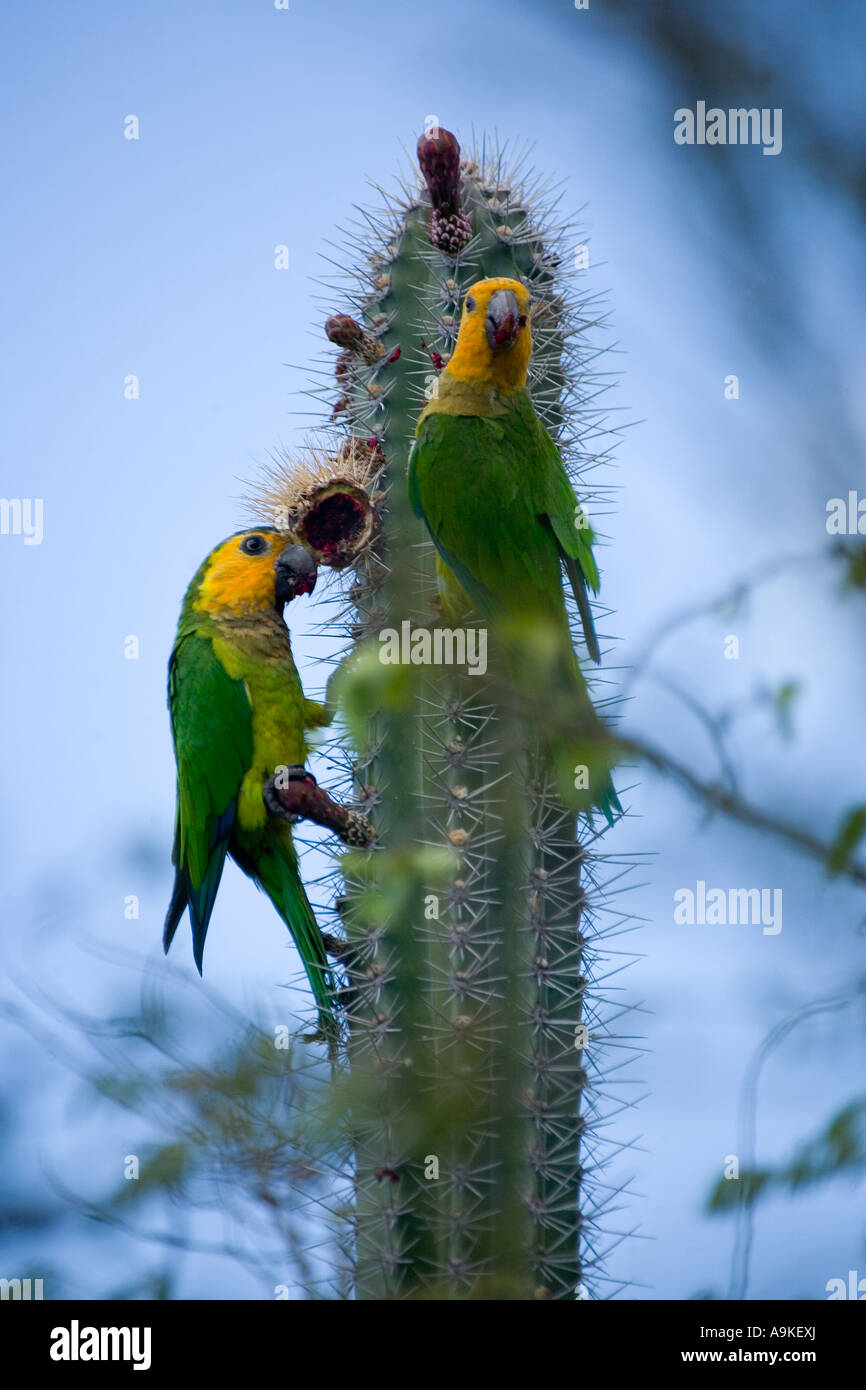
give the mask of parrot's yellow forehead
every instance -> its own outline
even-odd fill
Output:
[[[506,392],[522,389],[525,385],[532,348],[530,321],[531,292],[519,281],[504,276],[478,281],[470,287],[465,295],[457,343],[447,368],[450,375],[456,379],[478,385],[487,384]],[[503,341],[497,343],[497,334],[492,330],[491,315],[495,313],[501,318],[504,309],[506,331]],[[509,304],[513,305],[514,315],[507,312]]]
[[[473,316],[472,310],[467,311],[467,303],[473,300],[476,306],[476,312],[480,312],[482,324],[493,294],[500,289],[514,293],[520,306],[521,313],[529,314],[531,298],[529,290],[519,281],[505,277],[496,277],[482,280],[477,282],[469,288],[464,299],[461,325]]]
[[[242,532],[224,541],[208,557],[194,607],[213,615],[240,616],[263,612],[276,605],[275,562],[287,539],[265,529]]]

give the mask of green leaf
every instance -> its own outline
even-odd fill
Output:
[[[837,876],[848,868],[866,832],[866,805],[860,805],[849,811],[843,818],[827,855],[827,865],[829,876]]]
[[[774,708],[778,730],[781,737],[786,740],[790,740],[793,736],[793,705],[802,688],[798,682],[791,680],[783,683],[776,692],[773,698]]]
[[[774,1174],[767,1170],[754,1169],[742,1171],[737,1179],[721,1178],[710,1195],[708,1210],[712,1213],[726,1212],[742,1204],[748,1207],[753,1206],[761,1194],[774,1179]]]
[[[176,1188],[180,1180],[189,1168],[192,1156],[189,1145],[184,1141],[160,1147],[141,1165],[138,1180],[126,1180],[115,1194],[114,1203],[118,1206],[144,1197],[157,1190],[171,1190]]]
[[[855,542],[851,543],[839,541],[834,548],[834,554],[842,559],[844,569],[843,584],[846,589],[866,590],[866,542]]]

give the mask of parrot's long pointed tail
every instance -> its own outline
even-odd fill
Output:
[[[610,744],[610,733],[593,704],[569,636],[562,660],[558,661],[551,692],[554,700],[561,700],[565,718],[559,721],[552,715],[560,730],[552,744],[554,766],[560,787],[570,802],[576,801],[581,809],[590,813],[596,809],[603,814],[608,825],[612,826],[624,812],[611,777],[615,760]],[[575,730],[573,738],[568,729],[573,714],[575,718]]]
[[[624,813],[611,777],[615,761],[610,749],[610,734],[592,702],[574,647],[564,610],[561,615],[554,612],[534,618],[507,619],[498,629],[504,638],[504,673],[531,713],[547,763],[565,803],[590,816],[594,809],[601,811],[610,827]],[[456,622],[471,614],[471,601],[439,558],[440,600],[445,616]],[[586,643],[593,660],[599,660],[598,644],[593,627]],[[545,724],[556,726],[548,738],[545,733]]]
[[[270,899],[289,930],[300,956],[318,1008],[319,1032],[327,1044],[329,1056],[334,1061],[339,1047],[340,1029],[334,1008],[335,983],[319,925],[299,876],[297,858],[291,842],[281,838],[258,857],[255,865],[242,865]]]
[[[224,856],[214,856],[203,881],[197,889],[192,887],[187,871],[177,866],[172,895],[164,924],[163,939],[164,952],[168,952],[184,911],[189,907],[193,942],[193,953],[198,972],[202,974],[204,945],[224,865]]]
[[[599,794],[596,801],[597,806],[604,816],[609,826],[613,826],[617,818],[623,814],[623,808],[620,802],[611,776]]]

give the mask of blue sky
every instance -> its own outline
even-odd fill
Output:
[[[565,204],[586,209],[594,288],[609,290],[620,383],[610,396],[630,427],[608,477],[619,489],[602,565],[623,667],[636,658],[669,614],[719,593],[770,559],[822,552],[826,498],[863,484],[862,459],[831,450],[836,395],[856,401],[862,260],[849,217],[819,196],[793,160],[809,133],[787,128],[781,157],[743,147],[735,156],[758,161],[768,217],[820,346],[811,376],[766,353],[739,276],[749,242],[733,244],[697,164],[714,152],[673,145],[673,108],[705,94],[672,95],[644,55],[591,11],[444,0],[430,13],[395,3],[194,3],[10,5],[4,11],[2,103],[7,214],[0,227],[4,306],[2,495],[44,498],[44,543],[0,535],[4,804],[0,870],[8,999],[24,971],[79,1008],[110,1009],[131,990],[128,975],[81,948],[87,937],[157,958],[169,886],[174,767],[165,706],[165,668],[181,596],[204,553],[238,525],[241,484],[279,443],[298,442],[306,426],[305,367],[321,349],[323,253],[373,179],[386,184],[431,112],[470,145],[474,129],[533,144],[537,166],[565,181]],[[621,1159],[642,1196],[620,1220],[652,1237],[619,1247],[611,1271],[640,1297],[685,1297],[726,1286],[731,1227],[702,1216],[703,1199],[735,1144],[737,1093],[747,1061],[768,1027],[795,1007],[855,979],[864,959],[859,896],[772,843],[703,816],[673,788],[648,775],[631,797],[634,817],[616,831],[615,848],[650,855],[628,907],[646,921],[624,989],[652,1011],[642,1022],[651,1051],[636,1069],[650,1094],[620,1125],[623,1141],[641,1132],[642,1149]],[[784,746],[765,711],[747,715],[735,739],[737,764],[750,797],[825,832],[855,792],[863,709],[862,612],[838,602],[831,572],[805,563],[767,584],[741,613],[694,623],[659,649],[656,668],[712,707],[746,699],[758,684],[800,680],[795,745]],[[27,1178],[51,1154],[72,1186],[110,1182],[133,1136],[102,1110],[86,1110],[65,1072],[12,1029],[16,1161]],[[772,1204],[758,1216],[752,1295],[821,1298],[826,1281],[866,1262],[857,1196],[841,1183],[821,1196]],[[862,1076],[863,1034],[852,1010],[843,1022],[810,1024],[768,1068],[760,1097],[759,1153],[779,1159],[855,1092]],[[237,870],[227,871],[207,944],[207,979],[240,1007],[286,1008],[273,986],[296,973],[276,916]],[[784,931],[675,926],[672,893],[699,881],[784,888]],[[706,732],[660,684],[640,682],[629,710],[631,725],[707,771],[714,769]],[[179,1286],[186,1296],[259,1297],[256,1282],[229,1262],[187,1257]],[[292,631],[309,690],[320,684],[311,601],[302,601]],[[51,1260],[81,1270],[97,1233],[68,1221]],[[120,1235],[100,1244],[103,1277],[153,1257],[142,1245]],[[723,660],[723,639],[733,631],[742,640],[740,661]],[[125,895],[141,896],[141,919],[124,920]],[[289,246],[290,270],[274,269],[274,245]],[[101,1278],[81,1277],[71,1292],[99,1293]],[[722,382],[740,376],[740,400],[725,400]],[[124,118],[139,116],[140,140],[124,139]],[[123,659],[128,634],[140,638],[140,660]],[[178,967],[192,972],[187,940],[178,940]],[[140,378],[140,399],[123,398],[128,374]],[[818,48],[815,81],[828,81]]]

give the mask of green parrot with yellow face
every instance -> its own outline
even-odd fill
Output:
[[[278,767],[301,768],[307,755],[306,729],[329,722],[323,707],[304,698],[282,609],[297,596],[313,591],[317,576],[316,563],[307,549],[265,526],[232,535],[215,548],[198,569],[185,596],[169,665],[168,698],[177,766],[177,806],[173,861],[176,870],[174,888],[164,927],[164,947],[167,952],[186,908],[190,914],[194,960],[201,973],[204,944],[227,853],[268,896],[295,941],[319,1010],[320,1031],[333,1049],[337,1031],[331,999],[333,983],[322,935],[301,880],[289,822],[269,812],[264,787]]]
[[[553,749],[561,787],[573,752],[588,782],[579,803],[600,808],[610,824],[622,810],[611,779],[611,756],[597,751],[608,737],[589,697],[571,640],[563,584],[565,574],[576,601],[589,654],[598,663],[600,652],[588,595],[599,590],[599,574],[593,554],[594,535],[574,493],[557,447],[535,411],[526,384],[532,349],[529,289],[509,278],[491,278],[475,283],[465,295],[457,343],[419,420],[409,463],[409,489],[413,510],[424,522],[436,547],[441,609],[450,622],[459,621],[473,610],[498,628],[524,668],[541,633],[553,644],[552,681],[571,705],[583,741]],[[567,789],[579,788],[579,776]]]

